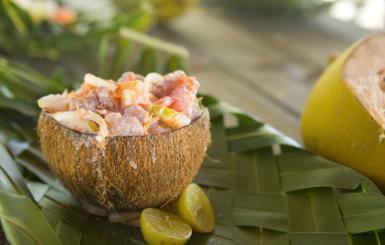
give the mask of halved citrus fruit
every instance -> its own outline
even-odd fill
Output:
[[[207,196],[203,190],[196,184],[192,183],[186,187],[180,196],[178,200],[178,213],[186,222],[190,224],[194,231],[203,233],[207,233],[211,232],[214,228],[215,221],[212,207],[210,202]]]
[[[189,239],[192,233],[192,230],[189,224],[188,224],[180,218],[170,213],[165,212],[158,209],[148,208],[143,210],[140,216],[140,228],[146,242],[151,245],[162,244],[178,245],[185,244]]]

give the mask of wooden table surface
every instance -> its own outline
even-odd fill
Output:
[[[222,99],[258,116],[284,133],[301,142],[299,123],[301,112],[307,97],[317,79],[328,63],[328,59],[331,54],[340,52],[353,41],[330,33],[305,20],[278,20],[272,17],[268,19],[261,19],[254,17],[246,17],[234,16],[219,10],[211,8],[197,8],[176,21],[157,35],[185,46],[191,51],[191,58],[189,62],[190,73],[195,75],[202,82],[202,90]]]

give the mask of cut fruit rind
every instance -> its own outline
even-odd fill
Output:
[[[344,164],[368,176],[384,191],[385,187],[385,142],[382,138],[384,129],[384,116],[382,99],[385,94],[381,93],[380,83],[383,78],[381,73],[385,66],[385,35],[381,34],[363,39],[350,47],[327,68],[320,78],[309,97],[302,115],[301,124],[302,135],[305,146],[312,151],[325,157]]]
[[[188,185],[181,194],[178,199],[178,212],[180,216],[184,220],[191,225],[194,231],[202,233],[208,233],[213,231],[215,222],[213,210],[210,202],[207,196],[203,190],[196,184],[192,183],[193,184]]]
[[[191,237],[192,231],[191,227],[184,221],[180,218],[172,214],[156,209],[152,208],[148,208],[143,210],[140,216],[140,228],[146,242],[151,245],[161,244],[165,244],[176,245],[185,244],[189,239]]]

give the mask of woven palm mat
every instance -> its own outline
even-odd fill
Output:
[[[213,143],[208,150],[206,159],[194,182],[203,186],[211,201],[215,212],[216,227],[212,235],[194,234],[188,244],[326,244],[330,245],[359,244],[385,244],[385,233],[381,231],[385,226],[385,198],[374,184],[364,176],[342,165],[323,159],[300,148],[296,142],[261,121],[209,96],[204,96],[204,102],[211,112]],[[71,196],[60,188],[39,169],[39,162],[43,161],[40,152],[27,147],[23,151],[17,150],[12,151],[15,160],[32,172],[40,176],[47,183],[30,183],[29,186],[43,213],[63,243],[68,244],[144,244],[140,229],[111,223],[106,219],[87,214]]]

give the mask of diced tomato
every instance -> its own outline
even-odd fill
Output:
[[[84,96],[88,94],[94,89],[96,88],[96,87],[90,84],[84,83],[83,84],[81,88],[79,96]]]
[[[185,110],[185,108],[182,102],[178,99],[174,99],[172,104],[169,107],[179,112],[184,112]]]
[[[118,83],[115,84],[118,86],[115,92],[115,97],[117,98],[121,98],[124,90],[127,89],[133,90],[140,91],[143,89],[143,84],[141,81],[137,80],[131,80],[133,81],[129,81]]]
[[[166,96],[162,98],[157,100],[154,102],[155,104],[164,106],[169,107],[174,101],[174,99],[168,96]]]

